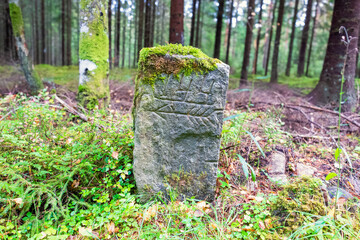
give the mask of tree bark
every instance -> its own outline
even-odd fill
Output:
[[[170,18],[169,37],[169,43],[177,43],[184,44],[184,23],[183,25],[184,17],[184,0],[171,0]]]
[[[266,50],[264,56],[266,56],[266,59],[264,59],[265,65],[265,76],[269,75],[268,74],[269,63],[271,51],[271,47],[273,32],[273,27],[275,19],[276,9],[277,4],[278,0],[275,0],[273,7],[271,22],[270,29],[269,38],[267,44]]]
[[[121,68],[124,68],[125,66],[125,58],[126,48],[125,50],[126,42],[126,32],[127,18],[124,10],[123,20],[122,39],[122,61]]]
[[[108,28],[109,44],[109,68],[112,69],[112,10],[111,6],[112,0],[108,0]]]
[[[229,24],[227,40],[227,45],[226,52],[225,63],[229,64],[229,58],[230,46],[231,40],[232,26],[233,14],[234,4],[234,0],[231,0],[230,6],[229,19]]]
[[[305,60],[306,51],[308,39],[310,22],[311,18],[312,10],[312,1],[314,0],[308,0],[307,9],[306,13],[305,24],[302,33],[301,45],[300,46],[299,59],[297,72],[297,76],[300,77],[304,74]]]
[[[62,0],[61,11],[61,59],[63,67],[65,64],[66,66],[66,44],[66,40],[65,36],[66,32],[65,30],[66,26],[66,1],[68,0]],[[38,0],[34,0],[36,1]]]
[[[244,51],[243,58],[240,81],[240,85],[245,84],[247,83],[248,73],[248,67],[250,59],[251,46],[252,38],[252,33],[254,22],[254,15],[256,14],[253,14],[255,10],[255,0],[249,0],[248,2],[247,23],[246,34]]]
[[[197,10],[196,7],[197,0],[193,0],[192,5],[192,11],[191,26],[190,37],[190,41],[189,45],[192,46],[194,46],[194,42],[195,28],[196,10]]]
[[[116,18],[115,37],[114,56],[114,67],[119,67],[120,59],[120,37],[121,19],[121,10],[120,12],[121,6],[121,1],[119,0],[117,1]]]
[[[223,21],[223,14],[224,10],[225,0],[219,0],[219,5],[217,15],[217,21],[215,38],[214,53],[213,57],[218,59],[220,58],[221,42],[222,29]]]
[[[342,79],[342,72],[344,67],[345,69],[343,75],[344,79],[342,99],[343,102],[342,107],[344,111],[351,111],[357,102],[354,81],[356,65],[356,49],[358,45],[358,41],[360,22],[360,1],[356,0],[335,0],[330,33],[324,63],[319,82],[313,91],[309,95],[311,101],[318,105],[325,105],[332,108],[338,106],[340,99],[340,90]],[[347,49],[342,40],[344,33],[338,33],[341,26],[347,27],[348,35],[353,37]]]
[[[66,65],[68,66],[72,64],[71,54],[72,50],[71,48],[72,32],[72,0],[67,0],[67,4],[66,19]]]
[[[138,31],[138,42],[137,51],[138,57],[139,59],[139,55],[141,48],[142,50],[143,44],[143,35],[144,17],[144,0],[138,0],[139,10],[139,14]]]
[[[313,26],[310,40],[310,44],[308,52],[307,61],[306,72],[305,74],[308,78],[309,74],[309,68],[311,57],[312,50],[314,38],[315,38],[315,32],[317,23],[318,11],[320,10],[319,7],[319,1],[321,0],[316,0],[317,2],[316,1],[315,15],[313,19]]]
[[[156,16],[156,8],[155,1],[157,0],[152,0],[152,4],[151,9],[152,13],[151,14],[151,30],[150,45],[151,47],[154,46],[155,32]]]
[[[153,0],[146,0],[145,5],[145,23],[144,40],[144,47],[151,47],[150,41],[151,39],[151,1]]]
[[[290,39],[289,50],[287,63],[285,75],[288,76],[290,76],[292,61],[293,45],[295,36],[296,26],[297,16],[298,12],[298,8],[299,0],[296,0],[295,2],[293,19],[292,22],[292,27]]]
[[[80,1],[80,29],[79,56],[80,60],[79,69],[80,72],[78,97],[79,103],[89,109],[93,109],[95,106],[106,107],[110,100],[108,75],[109,69],[109,40],[107,30],[107,25],[108,21],[106,12],[102,12],[108,8],[108,0],[93,0],[91,1]]]
[[[259,13],[258,22],[259,26],[257,36],[255,50],[255,54],[253,66],[253,74],[257,74],[257,66],[259,50],[260,40],[261,35],[262,21],[263,0],[261,0],[260,3],[260,9]]]
[[[274,48],[273,56],[272,61],[272,66],[271,77],[270,82],[273,84],[278,82],[278,59],[280,42],[282,25],[283,23],[283,18],[284,10],[285,0],[280,0],[279,7],[278,17],[277,24],[276,34]]]
[[[200,32],[200,28],[201,22],[200,24],[201,8],[201,0],[198,0],[197,14],[196,27],[196,32],[195,43],[195,47],[199,47],[200,44],[198,43],[201,41],[200,36],[201,35]]]
[[[5,60],[6,61],[17,60],[17,54],[16,43],[11,22],[9,6],[9,2],[10,1],[6,0],[0,4],[3,4],[3,8],[4,14],[1,16],[3,16],[4,32],[3,37],[4,41],[3,46],[3,56]]]
[[[41,55],[41,59],[40,61],[43,65],[45,62],[46,47],[45,45],[46,41],[45,26],[45,0],[41,0]]]
[[[21,68],[23,72],[32,94],[36,94],[39,90],[43,88],[43,84],[37,73],[35,71],[32,63],[28,56],[29,51],[28,51],[25,39],[24,29],[24,25],[21,8],[19,6],[19,0],[10,0],[9,5],[10,14],[12,25],[13,32],[15,37],[17,53],[20,61]]]

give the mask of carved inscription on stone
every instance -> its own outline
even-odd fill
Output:
[[[137,186],[140,193],[147,194],[150,190],[154,193],[160,191],[166,192],[167,188],[172,187],[183,197],[190,197],[194,196],[199,199],[212,200],[214,196],[221,135],[224,109],[228,84],[229,67],[225,64],[219,62],[218,69],[203,75],[193,74],[189,76],[180,76],[178,80],[172,75],[163,75],[156,81],[154,86],[143,84],[137,87],[138,95],[135,101],[135,137],[134,160],[134,172]],[[172,186],[169,182],[177,182],[176,186]]]

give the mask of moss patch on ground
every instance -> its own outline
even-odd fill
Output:
[[[168,74],[166,75],[174,74],[177,78],[182,74],[188,76],[192,73],[195,72],[200,74],[209,72],[217,69],[217,63],[221,62],[220,60],[209,57],[199,49],[189,46],[183,46],[180,44],[170,44],[166,45],[149,48],[143,48],[140,53],[138,69],[139,73],[137,78],[141,83],[153,86],[157,78],[161,78],[161,74]],[[188,57],[181,57],[183,56],[190,56]]]

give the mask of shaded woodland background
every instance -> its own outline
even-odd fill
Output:
[[[245,51],[245,45],[247,18],[247,7],[248,1],[241,0],[221,1],[198,0],[190,1],[185,1],[184,16],[184,35],[185,45],[191,45],[201,48],[207,55],[217,57],[221,60],[230,64],[232,68],[232,73],[240,74],[243,61],[243,54],[249,54],[249,72],[267,75],[271,64],[272,44],[274,44],[276,23],[278,12],[279,1],[270,0],[252,1],[255,8],[253,34],[250,51]],[[21,0],[20,4],[23,11],[26,39],[34,64],[69,65],[78,65],[79,24],[78,22],[79,0],[39,0],[27,1]],[[165,44],[169,40],[170,0],[126,1],[110,0],[111,4],[109,10],[109,36],[111,40],[111,67],[130,68],[135,68],[137,63],[137,53],[142,47],[146,47]],[[311,1],[312,7],[307,9],[307,1],[299,0],[285,1],[284,16],[284,22],[281,37],[279,58],[280,74],[284,74],[288,64],[292,74],[297,73],[297,63],[304,64],[304,73],[308,76],[320,76],[328,39],[333,7],[333,1],[321,0]],[[14,42],[10,41],[11,37],[11,28],[9,28],[9,17],[6,10],[8,0],[1,2],[0,33],[0,52],[1,62],[15,56]],[[222,3],[222,27],[220,32],[216,31],[219,7]],[[308,41],[305,46],[301,46],[302,34],[304,30],[308,31],[307,36]],[[293,41],[293,51],[288,62],[289,48]],[[295,6],[298,13],[294,19]],[[143,25],[138,24],[143,20]]]

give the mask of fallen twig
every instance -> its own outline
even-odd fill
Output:
[[[65,107],[66,110],[75,115],[77,115],[83,120],[87,122],[88,120],[88,119],[84,114],[80,113],[73,108],[64,101],[61,99],[56,95],[54,95],[55,99],[61,104]]]

